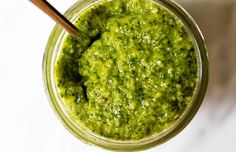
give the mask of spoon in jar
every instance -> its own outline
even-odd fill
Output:
[[[89,36],[85,33],[79,30],[68,20],[58,11],[49,3],[45,0],[29,0],[34,4],[60,25],[73,37],[77,39],[83,47],[80,49],[83,49],[89,47],[92,43],[92,41]],[[81,84],[82,89],[83,87],[84,95],[85,99],[87,100],[86,88],[82,82]],[[95,41],[95,39],[92,40]]]
[[[77,29],[75,25],[74,25],[67,19],[58,11],[48,2],[45,0],[29,0],[34,4],[40,9],[44,12],[51,18],[66,30],[69,34],[75,38],[80,42],[81,42],[84,47],[88,47],[91,43],[91,40],[89,36],[85,33]]]

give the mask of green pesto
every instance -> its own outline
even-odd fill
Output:
[[[76,22],[76,26],[82,31],[88,34],[94,41],[89,48],[83,49],[80,43],[69,35],[65,40],[62,52],[57,61],[55,75],[59,92],[77,123],[85,127],[89,130],[104,137],[121,140],[137,140],[165,130],[178,120],[192,100],[198,78],[198,69],[197,54],[193,44],[192,39],[184,27],[183,23],[168,11],[154,3],[146,0],[112,0],[108,1],[103,1],[85,10],[79,17]]]

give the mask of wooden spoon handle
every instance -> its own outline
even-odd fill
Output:
[[[49,16],[53,19],[59,24],[68,32],[73,36],[77,37],[79,33],[77,28],[68,20],[59,12],[49,3],[45,0],[30,0],[30,1],[43,11]]]

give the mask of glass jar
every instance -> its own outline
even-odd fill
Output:
[[[186,28],[189,32],[193,39],[195,47],[198,53],[199,75],[199,80],[194,95],[193,100],[186,110],[182,115],[172,126],[160,133],[135,141],[130,140],[128,141],[115,140],[102,137],[88,131],[87,129],[80,126],[74,122],[69,110],[67,109],[65,104],[59,96],[56,88],[56,84],[54,76],[55,62],[62,49],[62,43],[65,39],[67,35],[66,31],[61,28],[60,26],[56,25],[52,31],[48,41],[44,56],[43,63],[43,77],[46,91],[48,95],[50,103],[52,107],[55,111],[58,117],[66,128],[75,136],[85,142],[90,144],[99,146],[105,148],[115,150],[135,150],[146,149],[160,144],[170,139],[180,132],[191,120],[198,110],[201,104],[205,94],[208,82],[208,60],[207,55],[206,48],[203,37],[198,27],[190,15],[180,6],[174,2],[167,0],[152,0],[159,5],[167,9],[179,18],[184,24]],[[72,7],[71,6],[65,14],[65,15],[71,22],[75,22],[77,18],[83,10],[99,2],[99,0],[84,0],[76,2]]]

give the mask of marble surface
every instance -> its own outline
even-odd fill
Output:
[[[48,103],[44,90],[42,82],[42,63],[43,53],[49,34],[55,23],[46,16],[27,1],[23,0],[13,0],[9,1],[1,1],[0,8],[0,93],[0,152],[12,151],[25,152],[79,152],[102,152],[104,150],[91,146],[85,144],[78,140],[65,130],[52,111]],[[197,114],[191,122],[181,133],[171,140],[164,144],[146,151],[149,152],[206,152],[210,151],[219,152],[223,151],[228,152],[236,152],[236,86],[236,0],[178,0],[181,5],[191,14],[198,24],[205,37],[209,53],[210,67],[210,78],[208,90],[202,106]],[[48,0],[62,12],[77,0],[64,0],[66,1]]]

